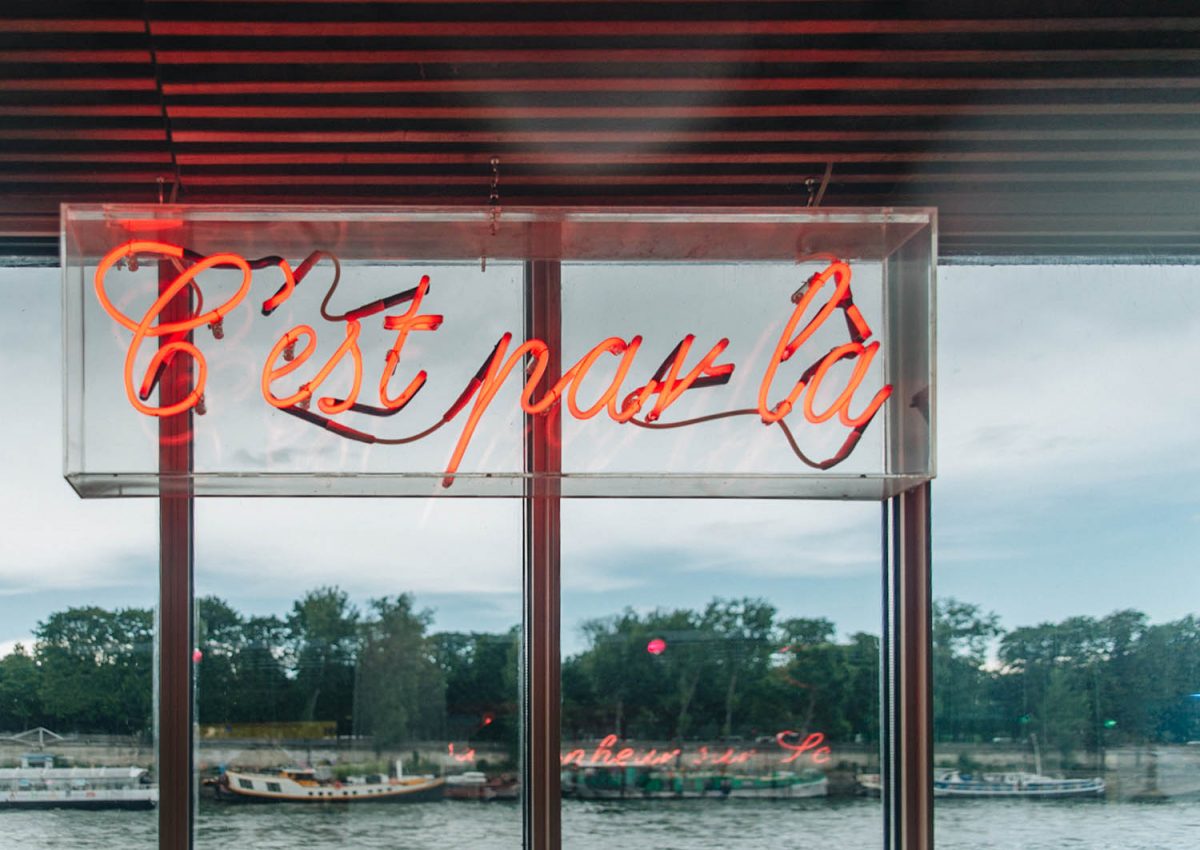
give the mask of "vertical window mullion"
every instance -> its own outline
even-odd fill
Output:
[[[523,795],[525,846],[534,850],[559,850],[561,843],[560,708],[560,484],[557,477],[561,470],[561,418],[553,407],[545,415],[527,416],[525,462],[527,478],[525,504],[524,605],[522,750],[523,754]],[[549,361],[535,396],[540,398],[557,382],[561,374],[561,263],[557,260],[536,260],[525,263],[526,336],[547,342]]]
[[[192,847],[193,789],[193,637],[194,495],[190,477],[193,469],[193,415],[191,411],[159,418],[159,519],[160,553],[157,664],[157,737],[159,792],[159,847],[165,850],[179,850]],[[193,365],[190,357],[178,356],[169,360],[159,384],[161,406],[172,404],[187,396],[193,384]],[[164,307],[160,322],[183,321],[192,313],[191,290],[185,287]],[[159,289],[164,291],[176,278],[176,270],[170,262],[159,263]],[[160,346],[169,344],[170,336],[159,336]]]
[[[898,495],[884,508],[886,569],[884,586],[885,596],[881,668],[884,672],[881,684],[883,715],[881,772],[884,800],[885,850],[933,850],[932,751],[932,692],[931,643],[932,633],[930,483],[925,483]]]

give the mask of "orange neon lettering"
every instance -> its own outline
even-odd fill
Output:
[[[531,339],[514,350],[511,356],[502,365],[512,333],[505,333],[501,338],[487,365],[475,394],[475,401],[446,469],[442,486],[449,486],[458,467],[479,421],[503,383],[522,357],[529,353],[534,353],[541,368],[537,377],[545,370],[546,344],[539,339]],[[531,378],[523,395],[523,407],[530,391],[529,386],[535,379]]]
[[[619,410],[615,404],[615,399],[610,400],[608,407],[609,416],[614,421],[621,424],[628,422],[638,414],[648,400],[659,387],[659,383],[652,378],[646,385],[631,392],[623,401]]]
[[[421,278],[408,309],[401,316],[384,316],[384,329],[397,331],[397,338],[385,356],[385,365],[379,387],[379,395],[382,406],[390,410],[399,409],[407,405],[424,384],[427,378],[427,372],[423,369],[418,371],[416,375],[399,395],[393,398],[388,395],[387,387],[399,362],[401,351],[409,333],[413,331],[435,331],[442,324],[443,316],[435,314],[418,314],[421,302],[429,287],[430,277],[426,275]]]
[[[285,260],[279,259],[278,264],[285,278],[283,286],[262,304],[261,311],[263,315],[270,315],[276,308],[290,297],[296,287],[297,277]]]
[[[735,752],[736,752],[734,748],[728,748],[721,756],[714,758],[712,764],[729,765],[733,763]]]
[[[603,737],[591,755],[584,749],[574,749],[560,756],[560,764],[564,766],[573,765],[578,767],[597,766],[629,767],[665,766],[682,755],[680,747],[660,753],[656,748],[640,751],[633,748],[622,748],[614,754],[613,750],[619,740],[616,734],[610,734]],[[832,748],[825,743],[825,735],[821,732],[810,733],[801,743],[792,743],[800,736],[795,732],[786,730],[776,734],[776,741],[785,754],[778,760],[783,764],[790,764],[806,754],[814,764],[826,764],[831,760]],[[692,767],[715,766],[723,767],[749,763],[760,752],[755,748],[742,749],[728,746],[724,751],[714,752],[706,745],[699,745],[688,761]]]
[[[665,376],[657,389],[658,397],[654,406],[646,416],[646,420],[650,422],[656,421],[669,405],[676,401],[681,394],[703,377],[728,379],[732,374],[734,368],[733,364],[714,365],[715,360],[729,344],[728,338],[721,339],[701,360],[690,372],[681,379],[678,374],[694,340],[694,335],[688,334],[679,344]]]
[[[825,422],[837,413],[841,422],[848,427],[857,427],[870,421],[892,392],[892,386],[886,385],[879,390],[859,417],[851,417],[848,412],[849,404],[855,391],[861,384],[879,347],[878,341],[864,347],[860,342],[852,342],[834,348],[820,361],[809,382],[809,391],[805,398],[804,413],[807,420],[815,424]],[[817,414],[813,409],[813,402],[820,384],[828,370],[840,359],[856,359],[855,367],[846,387],[825,412]]]
[[[632,356],[623,356],[616,374],[607,389],[593,405],[585,410],[578,408],[577,397],[582,382],[598,358],[605,353],[616,355],[626,355],[629,344],[619,337],[609,337],[595,346],[571,369],[572,381],[567,397],[568,408],[573,416],[582,420],[592,418],[609,404],[618,394],[620,385],[632,365]],[[640,342],[640,337],[633,338]]]
[[[193,408],[202,397],[207,377],[207,362],[197,347],[184,339],[176,338],[160,346],[153,356],[147,370],[147,375],[154,375],[162,364],[180,352],[193,358],[197,371],[193,389],[181,400],[173,404],[157,407],[145,405],[134,388],[133,373],[137,354],[143,339],[168,334],[185,334],[192,329],[219,319],[245,297],[250,285],[249,265],[242,258],[229,254],[216,254],[203,259],[182,273],[165,288],[137,325],[133,325],[134,335],[126,354],[123,374],[127,397],[133,407],[143,414],[162,417],[174,415]],[[242,283],[237,294],[216,309],[185,321],[152,324],[161,314],[166,305],[202,271],[220,264],[233,264],[243,271]],[[97,269],[95,280],[96,291],[107,313],[126,327],[128,319],[107,300],[103,284],[104,275],[116,260],[115,251],[106,255]],[[183,251],[161,243],[130,242],[127,246],[129,253],[152,252],[162,248]],[[170,250],[161,252],[173,257]]]
[[[221,253],[205,257],[187,269],[166,288],[173,295],[189,284],[201,272],[218,265],[233,265],[242,271],[242,280],[236,293],[216,308],[186,320],[155,325],[150,324],[169,300],[161,297],[144,317],[147,330],[144,336],[156,337],[171,333],[184,332],[215,322],[237,307],[248,293],[251,280],[251,271],[245,259],[235,254]],[[167,258],[180,259],[184,256],[182,248],[164,243],[134,240],[117,247],[104,256],[98,264],[94,279],[97,297],[103,309],[117,322],[131,331],[137,331],[139,324],[131,319],[112,304],[108,297],[104,284],[106,274],[116,262],[126,257],[141,254],[160,254]]]
[[[658,752],[656,748],[651,748],[638,757],[633,760],[633,764],[640,766],[647,766],[653,764],[656,758]]]
[[[584,763],[584,759],[586,755],[586,751],[581,749],[575,749],[566,755],[560,757],[561,766],[566,766],[572,764],[582,767]]]
[[[309,325],[299,325],[286,332],[275,344],[264,365],[261,387],[264,399],[275,408],[290,407],[298,401],[308,397],[299,393],[284,400],[274,396],[270,386],[276,379],[290,373],[300,367],[315,352],[316,342],[316,333]],[[294,355],[292,360],[277,368],[273,367],[289,346],[294,346],[301,336],[307,337],[306,345],[299,353]]]
[[[763,422],[769,424],[779,421],[788,415],[807,383],[804,378],[798,381],[786,398],[772,408],[767,399],[778,367],[792,356],[815,332],[837,307],[850,285],[851,274],[848,264],[835,262],[811,279],[806,285],[780,337],[760,384],[758,410]],[[830,277],[836,277],[837,281],[834,293],[815,315],[796,336],[792,335],[803,316],[815,300]]]
[[[270,387],[274,380],[295,370],[312,355],[316,342],[316,332],[307,325],[298,326],[285,333],[276,343],[264,366],[262,377],[262,391],[265,400],[275,408],[290,407],[308,400],[348,352],[351,356],[354,370],[354,375],[351,390],[342,400],[322,396],[318,401],[318,408],[329,416],[348,410],[356,401],[361,386],[362,370],[362,355],[357,343],[360,330],[359,322],[353,320],[346,322],[344,341],[326,363],[310,381],[301,385],[297,392],[285,398],[278,398]],[[287,346],[296,342],[300,336],[307,336],[310,342],[291,362],[277,368],[273,368]]]
[[[781,759],[781,763],[787,764],[793,762],[806,752],[817,751],[810,756],[816,762],[823,749],[826,756],[831,750],[827,747],[821,747],[825,739],[825,735],[821,732],[810,733],[801,744],[793,744],[788,741],[787,737],[797,737],[797,733],[789,730],[778,732],[776,739],[780,747],[790,752],[788,756]]]
[[[526,353],[534,356],[534,361],[527,370],[526,382],[521,397],[521,406],[524,412],[532,416],[543,414],[555,407],[561,399],[565,390],[575,379],[579,367],[578,363],[563,373],[553,386],[548,389],[541,399],[535,402],[532,397],[544,375],[549,363],[549,350],[544,342],[535,338],[526,343],[528,347]]]
[[[124,364],[124,389],[132,407],[146,415],[169,416],[199,405],[208,376],[206,359],[189,337],[195,328],[210,324],[217,339],[223,337],[218,323],[247,298],[254,269],[279,266],[284,283],[261,307],[266,316],[287,300],[322,258],[332,260],[335,275],[320,310],[327,321],[345,321],[344,340],[314,376],[289,395],[276,395],[272,386],[305,365],[317,351],[317,333],[310,325],[298,324],[277,340],[261,370],[261,394],[270,405],[339,436],[364,442],[397,445],[421,439],[471,406],[444,472],[443,486],[451,485],[481,420],[512,371],[525,362],[520,407],[526,415],[554,417],[565,407],[575,419],[587,420],[604,411],[615,422],[657,428],[681,427],[725,416],[758,415],[765,424],[783,423],[807,389],[802,408],[804,420],[817,425],[834,418],[852,431],[834,457],[820,461],[807,458],[789,432],[785,432],[795,454],[812,468],[827,469],[841,462],[854,450],[864,430],[894,391],[890,384],[878,389],[857,415],[850,411],[880,348],[862,311],[853,303],[850,265],[834,259],[792,295],[794,307],[763,374],[755,408],[715,413],[689,420],[653,425],[687,390],[729,383],[736,364],[716,362],[729,345],[729,338],[719,339],[690,370],[686,362],[697,337],[687,333],[644,385],[622,392],[644,339],[611,336],[598,343],[547,387],[544,380],[552,355],[544,340],[530,339],[509,352],[514,334],[503,333],[489,356],[437,423],[408,437],[378,437],[329,418],[348,411],[386,417],[406,406],[428,381],[426,369],[419,369],[396,396],[389,392],[411,332],[438,330],[445,317],[420,312],[431,280],[424,274],[417,286],[331,317],[326,308],[340,277],[340,262],[333,254],[314,250],[294,269],[279,256],[249,261],[231,252],[206,256],[170,243],[135,238],[112,249],[97,264],[94,283],[100,305],[116,323],[133,333]],[[181,273],[160,287],[158,298],[137,321],[112,303],[106,287],[107,274],[123,259],[143,256],[173,261]],[[363,374],[360,321],[407,301],[404,313],[382,317],[382,329],[396,333],[379,375],[378,392],[382,408],[358,404]],[[780,367],[809,342],[835,311],[841,310],[851,342],[835,346],[803,372],[784,398],[771,404],[771,389]],[[159,408],[146,403],[171,360],[182,353],[196,364],[193,385],[182,400]],[[241,279],[234,294],[206,311],[197,276],[216,268],[240,270]],[[308,403],[328,377],[348,357],[352,368],[351,388],[343,397],[317,397],[318,414],[308,411]],[[596,399],[587,406],[579,400],[584,382],[606,353],[618,358],[613,376]],[[838,363],[853,360],[845,386],[823,410],[816,409],[818,392]],[[190,286],[195,302],[186,318],[168,322],[161,319],[166,306]],[[133,376],[142,342],[157,337],[160,343],[138,385]],[[718,757],[705,751],[700,757],[721,765],[734,763],[743,756],[730,749]],[[594,757],[611,759],[615,736]],[[294,355],[296,343],[304,339],[303,350]],[[660,758],[652,752],[641,758]]]
[[[612,762],[612,753],[611,748],[616,744],[618,739],[616,735],[610,734],[603,738],[595,750],[590,760],[590,764],[607,764]]]
[[[464,753],[456,753],[455,748],[453,743],[448,743],[448,753],[456,762],[473,762],[476,754],[476,749],[468,747]]]

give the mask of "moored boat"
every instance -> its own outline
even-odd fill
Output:
[[[633,767],[598,767],[575,772],[564,777],[564,793],[586,799],[681,799],[710,798],[794,799],[828,795],[828,781],[824,774],[817,771],[792,772],[779,771],[763,774],[724,773],[708,771],[659,770]]]
[[[519,798],[519,781],[514,775],[504,774],[489,779],[482,771],[468,771],[447,776],[445,780],[444,796],[448,799],[489,801],[496,800],[515,800]]]
[[[70,808],[75,809],[152,809],[158,804],[158,787],[149,782],[147,769],[135,767],[55,767],[53,756],[46,754],[30,754],[22,757],[20,768],[0,768],[0,809]]]
[[[861,773],[856,775],[855,780],[858,793],[868,796],[880,796],[882,789],[882,781],[880,773]]]
[[[1055,798],[1101,796],[1105,791],[1105,781],[1099,777],[1068,779],[1047,777],[1036,773],[1017,772],[974,774],[951,770],[934,778],[934,797],[986,798]]]
[[[390,777],[379,774],[348,777],[342,780],[319,777],[312,768],[285,768],[272,772],[252,772],[226,769],[215,786],[217,800],[252,802],[340,803],[381,801],[400,802],[415,802],[442,799],[445,782],[442,778],[426,775],[404,776],[397,761],[397,776]]]

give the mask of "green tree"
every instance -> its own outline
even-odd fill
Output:
[[[1002,633],[995,613],[984,613],[979,606],[948,598],[935,600],[933,613],[932,654],[934,694],[935,735],[946,740],[973,740],[988,735],[1002,719],[997,716],[991,699],[992,677],[984,668],[989,646]]]
[[[714,599],[706,608],[701,618],[701,629],[712,635],[714,656],[717,662],[718,676],[724,687],[722,735],[728,737],[734,733],[734,712],[738,704],[739,690],[748,691],[766,674],[773,645],[775,608],[764,600],[744,598],[739,600]]]
[[[403,594],[370,600],[370,619],[362,625],[362,645],[358,660],[355,708],[357,712],[356,732],[373,736],[376,751],[424,738],[445,738],[446,688],[443,670],[437,665],[437,646],[424,634],[432,619],[432,611],[414,611],[411,596]]]
[[[832,739],[843,739],[849,735],[850,729],[843,703],[850,674],[845,650],[834,642],[835,628],[832,622],[823,618],[798,618],[784,621],[780,628],[780,639],[783,643],[785,663],[774,672],[786,685],[791,697],[786,713],[776,721],[804,734],[819,729]]]
[[[129,608],[111,612],[93,606],[56,612],[39,624],[36,630],[35,658],[42,672],[40,696],[48,719],[63,727],[80,731],[132,733],[146,731],[150,724],[153,646],[153,616],[149,610]]]
[[[349,601],[347,593],[335,587],[324,587],[310,591],[295,603],[287,622],[295,674],[294,688],[301,702],[300,720],[335,720],[340,732],[349,732],[352,725],[354,674],[359,642],[359,612]]]
[[[243,619],[232,659],[233,679],[226,686],[231,694],[231,722],[257,722],[288,721],[300,719],[293,681],[289,676],[285,663],[287,652],[289,630],[285,623],[276,616],[259,616]]]
[[[456,740],[502,742],[509,751],[510,759],[515,760],[519,737],[519,712],[517,682],[520,645],[520,626],[504,634],[482,633],[439,633],[430,637],[430,644],[438,666],[443,673],[446,686],[446,719],[448,736]]]
[[[29,655],[22,644],[17,643],[9,654],[0,660],[0,730],[19,732],[44,723],[41,693],[40,671],[33,657]]]
[[[214,596],[207,596],[197,599],[197,647],[202,653],[196,668],[196,698],[198,719],[200,723],[223,724],[234,722],[238,714],[237,707],[242,696],[234,662],[243,647],[245,636],[244,624],[241,615],[224,601]]]

